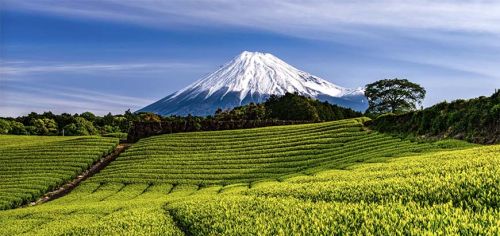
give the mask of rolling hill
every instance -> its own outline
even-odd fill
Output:
[[[90,165],[113,150],[118,143],[118,139],[97,137],[93,136],[87,137],[61,137],[39,136],[22,136],[0,135],[0,210],[7,209],[19,206],[35,200],[45,193],[54,189],[71,180],[84,171],[88,169]]]
[[[234,235],[247,234],[280,235],[302,234],[325,235],[348,233],[359,234],[499,234],[499,187],[500,146],[481,146],[454,140],[446,140],[430,143],[416,143],[367,130],[362,124],[363,118],[322,123],[272,127],[241,130],[183,133],[156,136],[140,140],[99,173],[84,182],[68,195],[39,206],[4,211],[0,211],[0,235],[59,235],[63,234],[86,235],[118,234],[177,235]]]

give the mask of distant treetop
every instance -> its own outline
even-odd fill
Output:
[[[406,79],[400,79],[396,78],[394,79],[386,79],[377,81],[366,85],[365,90],[365,96],[368,98],[369,106],[367,113],[376,114],[389,113],[387,112],[396,113],[401,113],[417,109],[417,104],[421,104],[426,94],[426,90],[418,84],[410,82]]]

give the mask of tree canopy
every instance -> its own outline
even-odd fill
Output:
[[[258,104],[253,103],[227,110],[218,109],[213,116],[201,117],[197,117],[189,115],[184,117],[178,116],[163,117],[153,113],[133,113],[128,109],[124,114],[114,115],[110,113],[103,116],[97,116],[90,112],[84,112],[81,114],[73,114],[63,113],[58,115],[51,112],[45,112],[41,114],[33,112],[25,116],[21,116],[16,118],[0,118],[0,134],[50,135],[120,135],[128,132],[135,122],[160,122],[164,121],[185,126],[187,130],[200,130],[202,122],[209,123],[208,121],[221,122],[228,121],[246,125],[248,121],[280,120],[283,121],[328,121],[362,116],[362,114],[351,109],[342,107],[292,93],[288,93],[282,96],[271,96],[266,102]]]
[[[394,113],[401,113],[413,110],[415,110],[417,104],[421,104],[426,94],[426,90],[418,84],[410,82],[406,79],[399,79],[397,78],[393,79],[387,79],[376,81],[365,86],[365,96],[368,98],[369,106],[367,113],[378,114],[391,112]]]
[[[64,127],[65,135],[95,135],[99,133],[98,131],[94,126],[92,122],[82,117],[76,117],[75,119],[75,123],[73,123],[69,124]],[[93,115],[92,113],[88,112],[89,113]]]
[[[274,120],[297,121],[329,121],[347,118],[360,117],[362,114],[349,108],[346,108],[317,100],[309,97],[302,96],[297,93],[286,93],[282,96],[276,95],[271,95],[266,102],[258,104],[252,103],[231,109],[223,110],[219,108],[215,113],[213,119],[220,121],[262,120]]]
[[[268,111],[268,115],[273,118],[277,118],[281,120],[302,120],[319,121],[319,116],[316,107],[312,105],[313,99],[301,96],[295,93],[287,93],[283,96],[271,95],[269,99],[265,102],[265,106]]]
[[[477,143],[500,143],[500,89],[489,97],[480,97],[466,100],[460,99],[450,102],[442,102],[430,107],[421,110],[409,112],[402,114],[388,114],[379,116],[366,124],[378,131],[383,132],[387,132],[406,137],[406,136],[419,138],[423,136],[434,138],[451,137]]]

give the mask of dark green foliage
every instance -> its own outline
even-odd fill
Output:
[[[142,121],[155,122],[159,122],[161,121],[161,117],[158,115],[153,113],[149,113],[150,112],[146,113],[140,113],[139,115],[139,119]]]
[[[261,120],[312,121],[310,122],[341,120],[339,119],[360,117],[362,114],[351,109],[330,104],[327,102],[321,102],[315,99],[299,95],[296,93],[287,93],[283,96],[271,95],[265,103],[259,104],[250,103],[249,105],[234,108],[230,110],[226,110],[218,109],[215,113],[214,119],[220,121]]]
[[[246,120],[262,120],[266,119],[266,108],[263,104],[259,104],[251,103],[244,106],[234,108],[230,110],[223,111],[220,107],[215,113],[214,119],[219,121],[223,121]]]
[[[0,119],[0,134],[8,134],[11,129],[11,126],[9,121],[2,119]]]
[[[416,103],[420,104],[424,98],[426,93],[425,89],[419,85],[411,82],[405,79],[396,79],[388,79],[380,80],[370,84],[366,85],[365,94],[369,102],[369,107],[366,113],[378,114],[390,112],[395,113],[402,113],[416,109]]]
[[[76,114],[72,115],[67,113],[56,115],[51,112],[45,112],[41,114],[33,112],[25,116],[21,116],[16,118],[4,118],[0,119],[0,134],[39,135],[63,135],[67,136],[80,135],[90,135],[114,133],[127,133],[133,122],[137,121],[160,122],[163,118],[153,113],[145,113],[135,114],[128,110],[122,115],[114,115],[110,113],[104,116],[97,116],[90,112],[85,112],[81,114]]]
[[[127,110],[124,115],[113,115],[110,113],[102,117],[96,117],[94,122],[93,122],[96,127],[100,130],[101,134],[111,133],[118,132],[128,132],[131,125],[134,121],[141,119],[139,115],[131,113],[130,110]]]
[[[81,114],[80,113],[80,117],[81,117],[88,121],[93,122],[95,121],[96,117],[93,113],[89,112],[85,112]]]
[[[159,116],[155,115],[143,115],[141,116],[131,113],[129,109],[124,115],[113,115],[110,113],[102,117],[97,116],[90,112],[85,112],[81,114],[76,114],[72,115],[67,113],[56,115],[51,112],[45,112],[41,114],[33,112],[25,116],[14,118],[8,118],[0,119],[0,133],[26,135],[91,135],[113,133],[127,133],[132,123],[133,122],[142,119],[147,119],[146,116]]]
[[[116,126],[106,125],[103,127],[101,127],[101,133],[105,134],[112,133],[121,132],[121,129],[118,127]]]
[[[189,116],[185,117],[174,116],[166,117],[160,117],[151,113],[142,113],[138,114],[139,118],[130,129],[128,137],[129,141],[134,142],[141,138],[147,137],[160,134],[185,132],[226,130],[252,128],[281,125],[286,125],[324,121],[330,121],[351,118],[360,117],[362,114],[351,109],[345,108],[299,95],[297,94],[287,93],[282,96],[271,96],[265,103],[259,104],[252,103],[229,110],[218,109],[214,116],[200,117]]]
[[[388,114],[380,116],[370,122],[370,126],[377,130],[384,132],[399,133],[417,135],[448,137],[453,137],[479,143],[496,143],[500,142],[500,91],[496,91],[491,97],[483,97],[467,100],[456,100],[450,103],[444,102],[435,105],[420,111],[414,111],[398,115],[392,114]]]
[[[27,131],[25,127],[22,123],[16,121],[12,121],[10,122],[11,128],[8,134],[13,134],[22,135],[27,133]]]
[[[9,119],[0,119],[0,134],[30,134],[30,132],[28,132],[27,127],[25,127],[23,123],[17,121],[11,118],[7,118]],[[32,126],[31,129],[34,135],[37,132],[36,128]]]
[[[41,114],[33,112],[26,116],[15,118],[9,118],[0,121],[0,133],[17,134],[46,135],[88,135],[116,133],[129,133],[133,124],[138,122],[155,123],[166,126],[161,128],[161,133],[184,132],[207,130],[220,130],[261,127],[263,126],[337,120],[348,118],[360,117],[362,114],[351,109],[345,108],[295,94],[288,93],[283,96],[271,96],[267,102],[260,104],[251,103],[247,105],[234,108],[230,110],[224,110],[218,109],[213,116],[197,117],[189,115],[185,117],[175,116],[163,117],[153,113],[132,113],[129,109],[122,115],[114,115],[110,113],[101,117],[89,112],[73,115],[66,113],[59,115],[48,112]]]
[[[297,93],[287,93],[283,96],[272,95],[264,104],[267,114],[267,118],[271,119],[286,120],[296,120],[319,121],[327,121],[338,120],[348,118],[360,117],[362,113],[360,113],[348,108],[344,108],[339,106],[330,104],[327,102],[321,102],[315,99],[310,98],[298,95]]]
[[[311,104],[313,104],[312,99],[300,96],[297,94],[287,93],[283,96],[279,96],[273,95],[266,101],[265,106],[268,111],[268,116],[274,118],[282,120],[301,120],[320,121],[319,116],[316,107]]]
[[[57,135],[58,133],[58,128],[57,124],[54,119],[50,118],[42,118],[38,119],[35,119],[32,121],[31,122],[35,128],[36,132],[36,134],[41,135]]]
[[[89,121],[82,117],[75,117],[75,122],[65,126],[64,129],[65,135],[79,136],[84,135],[94,135],[98,134],[98,130],[96,129],[91,121]]]
[[[63,113],[60,115],[55,116],[54,120],[55,120],[59,127],[64,127],[67,125],[75,122],[75,117],[77,117],[77,115],[76,113],[74,117],[73,115],[67,113]],[[18,118],[17,118],[18,120],[20,119]]]
[[[30,135],[31,134],[36,135],[37,131],[36,127],[32,126],[25,126],[26,130],[26,134]]]

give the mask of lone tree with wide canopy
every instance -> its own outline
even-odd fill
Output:
[[[393,79],[387,79],[376,81],[365,86],[365,96],[368,98],[369,106],[367,113],[378,114],[391,112],[394,113],[402,113],[416,109],[416,105],[421,104],[426,94],[426,90],[418,84],[410,82],[406,79],[400,79],[397,78]]]

